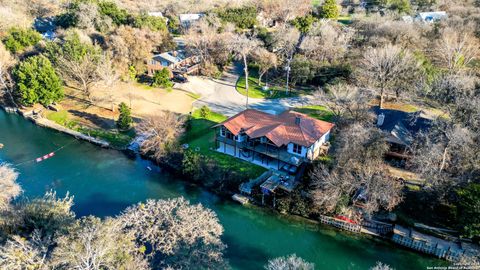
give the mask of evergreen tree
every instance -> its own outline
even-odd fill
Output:
[[[163,69],[154,73],[152,86],[157,87],[159,87],[168,88],[173,86],[173,84],[170,80],[170,72],[167,68],[163,68]]]
[[[8,31],[7,35],[3,41],[5,45],[5,48],[9,50],[10,52],[14,54],[18,53],[22,51],[27,47],[37,44],[41,39],[41,35],[33,29],[27,29],[13,28]]]
[[[119,110],[120,114],[116,124],[117,124],[117,127],[122,130],[127,130],[130,128],[133,121],[131,115],[131,109],[123,102],[119,104]]]
[[[13,73],[14,78],[17,86],[16,91],[17,97],[20,104],[28,106],[38,103],[46,106],[63,98],[63,92],[62,83],[55,71],[50,61],[45,56],[34,56],[28,58],[17,66]]]
[[[459,222],[462,226],[462,230],[466,237],[476,237],[480,240],[480,184],[473,183],[465,188],[457,190],[458,200],[459,202],[457,207],[458,213]]]
[[[313,24],[316,20],[312,15],[308,14],[308,15],[302,17],[298,17],[291,21],[291,24],[297,28],[300,32],[305,34],[306,33],[310,30]]]
[[[319,14],[321,18],[334,19],[338,18],[339,14],[339,11],[338,6],[336,2],[336,0],[325,0],[324,4],[319,8]]]

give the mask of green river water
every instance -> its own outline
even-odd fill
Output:
[[[104,216],[117,214],[130,205],[148,198],[171,198],[183,196],[194,203],[201,203],[216,212],[225,230],[223,240],[228,246],[226,256],[234,269],[261,269],[269,258],[295,253],[307,260],[315,263],[316,269],[367,269],[380,260],[398,269],[425,269],[429,266],[441,265],[442,261],[402,249],[392,244],[374,238],[349,234],[303,221],[294,220],[274,214],[259,208],[244,207],[235,203],[221,199],[205,190],[192,186],[157,169],[147,170],[146,166],[152,166],[149,162],[137,157],[128,157],[119,151],[103,149],[85,142],[77,141],[73,138],[53,131],[38,127],[18,115],[7,114],[0,108],[0,143],[4,144],[4,148],[0,150],[0,162],[18,164],[46,154],[62,146],[68,145],[52,158],[38,163],[30,162],[15,166],[20,174],[19,181],[24,191],[24,196],[32,197],[44,194],[46,190],[54,189],[62,197],[67,191],[75,197],[74,210],[78,216],[91,215]]]

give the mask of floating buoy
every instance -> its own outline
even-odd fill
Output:
[[[4,146],[1,142],[0,144],[0,148],[1,150]]]

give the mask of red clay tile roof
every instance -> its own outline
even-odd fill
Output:
[[[236,135],[243,131],[251,138],[257,138],[265,136],[277,146],[286,145],[291,142],[302,146],[309,147],[322,137],[326,133],[331,130],[334,124],[316,119],[300,113],[291,111],[287,111],[279,115],[274,115],[251,109],[248,109],[215,126],[223,126]],[[299,124],[296,123],[297,116],[300,120]]]

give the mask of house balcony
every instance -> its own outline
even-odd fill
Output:
[[[251,162],[263,166],[269,168],[273,168],[278,170],[286,165],[297,167],[299,167],[302,163],[308,161],[304,158],[290,153],[284,148],[264,143],[254,142],[238,142],[234,140],[219,136],[216,138],[218,145],[217,150]],[[297,168],[290,168],[293,170]]]

